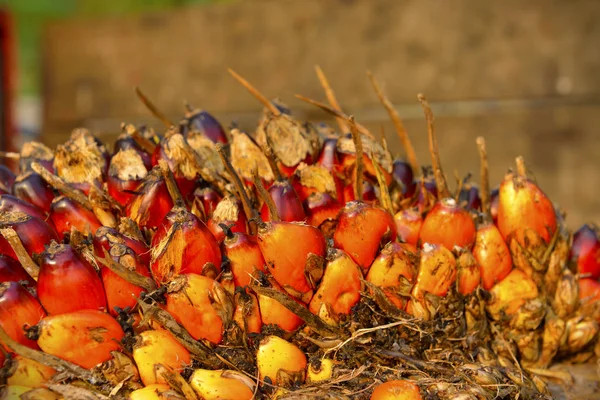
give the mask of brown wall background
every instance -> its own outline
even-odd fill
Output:
[[[328,120],[326,115],[294,99],[295,92],[321,100],[325,99],[312,68],[319,63],[328,76],[344,109],[377,133],[382,125],[396,154],[402,155],[399,143],[364,74],[371,69],[402,116],[423,164],[428,163],[426,128],[415,94],[423,92],[431,99],[436,117],[442,160],[451,179],[455,168],[461,174],[479,171],[475,137],[485,135],[490,155],[492,182],[498,182],[517,156],[522,154],[544,190],[568,211],[569,225],[574,228],[587,221],[600,222],[600,28],[600,2],[579,0],[568,1],[554,0],[485,2],[477,0],[353,0],[251,0],[120,19],[59,21],[47,27],[44,39],[44,141],[51,145],[63,141],[73,127],[85,125],[109,141],[119,129],[120,122],[147,122],[161,128],[134,96],[132,87],[139,85],[173,120],[182,114],[184,99],[215,114],[226,126],[233,118],[250,130],[254,125],[261,107],[227,72],[227,66],[237,70],[269,97],[279,96],[302,118]]]

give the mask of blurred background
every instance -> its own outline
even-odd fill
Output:
[[[51,146],[65,141],[74,127],[85,126],[109,143],[118,135],[120,122],[145,123],[163,129],[136,98],[132,88],[139,85],[164,113],[176,120],[184,113],[184,101],[213,113],[227,127],[235,120],[242,128],[253,129],[262,107],[226,71],[231,66],[270,98],[277,97],[292,107],[296,117],[314,120],[329,120],[327,115],[293,98],[296,92],[319,100],[326,99],[314,72],[314,64],[322,66],[345,110],[378,134],[383,127],[394,154],[404,155],[389,119],[371,88],[364,72],[371,69],[403,118],[422,164],[428,164],[426,126],[416,95],[424,92],[433,104],[445,172],[452,182],[456,170],[460,176],[473,171],[477,180],[479,167],[475,138],[481,134],[487,139],[493,185],[498,183],[520,154],[544,190],[566,210],[571,228],[592,220],[600,224],[600,1],[550,0],[484,2],[477,0],[151,0],[108,1],[98,0],[0,0],[0,34],[2,46],[2,149],[15,150],[26,140],[39,140]]]

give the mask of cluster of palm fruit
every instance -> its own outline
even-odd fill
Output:
[[[489,189],[484,138],[476,140],[481,157],[481,186],[462,181],[454,194],[449,191],[438,152],[433,115],[425,97],[418,96],[427,121],[432,167],[420,168],[401,120],[372,75],[368,75],[405,146],[408,161],[393,158],[385,143],[342,111],[321,70],[316,69],[330,105],[297,96],[335,116],[340,129],[297,121],[283,104],[268,100],[236,73],[231,74],[266,106],[255,132],[226,131],[208,112],[190,109],[178,125],[171,122],[138,90],[140,98],[166,126],[165,133],[125,124],[112,152],[86,129],[74,130],[69,141],[53,150],[36,141],[25,144],[20,153],[4,155],[18,161],[18,176],[5,166],[0,166],[0,388],[4,399],[236,399],[269,398],[443,399],[550,398],[546,379],[568,380],[568,374],[546,369],[556,361],[589,362],[599,350],[600,248],[598,229],[586,225],[573,235],[564,226],[564,216],[528,175],[522,158],[494,192]]]

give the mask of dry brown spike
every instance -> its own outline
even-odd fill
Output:
[[[375,169],[376,175],[380,189],[381,204],[385,210],[389,212],[392,215],[396,214],[394,212],[393,205],[386,181],[381,168],[375,157],[371,154],[370,158],[372,162]]]
[[[253,182],[260,196],[268,207],[271,221],[281,221],[277,208],[273,200],[268,192],[265,188],[258,174],[258,170],[256,168],[253,172]]]
[[[350,128],[356,152],[356,180],[354,190],[354,194],[357,201],[362,201],[363,199],[362,185],[363,181],[363,172],[364,168],[363,157],[363,150],[362,141],[360,137],[360,133],[357,126],[355,122],[354,116],[350,116],[348,120],[350,124]]]
[[[334,92],[329,83],[328,79],[319,65],[315,65],[315,69],[316,73],[321,85],[324,90],[329,103],[333,109],[341,111],[341,107],[338,102]],[[344,134],[344,133],[348,132],[348,126],[345,119],[341,117],[335,117],[340,129],[340,133]]]
[[[6,228],[0,229],[0,234],[5,238],[16,255],[18,260],[30,276],[36,281],[37,281],[39,273],[39,267],[33,260],[23,245],[18,235],[15,230],[11,226]]]
[[[93,210],[93,206],[89,199],[82,191],[75,188],[64,181],[64,180],[50,172],[40,164],[36,162],[34,162],[30,165],[34,172],[38,173],[48,184],[68,197],[76,201],[89,210]]]
[[[136,94],[140,100],[153,115],[158,119],[168,128],[169,128],[175,125],[161,112],[156,107],[145,94],[141,91],[139,87],[135,87]]]
[[[397,111],[382,90],[379,84],[371,71],[367,71],[367,74],[374,89],[381,103],[388,113],[395,127],[397,133],[401,141],[406,153],[406,155],[413,171],[416,173],[419,171],[419,166],[414,148],[402,121]]]
[[[490,215],[490,199],[489,176],[489,172],[486,145],[485,138],[481,137],[477,137],[476,141],[478,148],[480,157],[481,179],[481,184],[480,193],[482,210],[485,214]]]
[[[434,120],[434,116],[428,101],[423,94],[419,94],[417,97],[423,109],[426,118],[428,129],[429,149],[432,159],[432,165],[439,198],[445,198],[450,197],[450,194],[442,168],[437,139],[435,132]]]
[[[158,162],[163,178],[165,181],[168,191],[175,206],[185,207],[185,202],[177,185],[173,174],[169,167],[167,162],[161,159]]]
[[[270,112],[276,116],[281,114],[280,110],[261,93],[253,86],[246,80],[230,68],[228,68],[228,72],[243,86],[259,101],[267,108],[268,108]]]
[[[523,177],[527,177],[527,172],[525,164],[524,159],[522,156],[518,156],[516,159],[517,173],[518,175]]]

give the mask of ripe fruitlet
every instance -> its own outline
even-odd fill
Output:
[[[257,296],[259,304],[260,314],[263,325],[273,324],[278,326],[285,331],[292,332],[299,328],[304,322],[301,318],[287,308],[278,301],[270,297],[259,294]],[[266,276],[265,279],[267,279],[270,286],[274,289],[283,293],[286,293],[281,286],[274,280],[272,276]],[[293,298],[297,303],[305,307],[304,303],[297,299]]]
[[[372,400],[422,400],[418,386],[412,382],[407,380],[392,380],[376,386],[370,398]]]
[[[132,157],[141,158],[146,170],[150,170],[152,167],[151,153],[155,150],[155,145],[148,141],[142,139],[145,146],[139,145],[133,135],[137,135],[141,136],[133,125],[122,125],[124,132],[118,137],[114,144],[114,151],[111,160],[111,165],[115,155],[116,155],[120,152],[125,152],[131,150],[135,152],[137,157],[132,155]],[[148,147],[146,152],[143,147]],[[110,173],[110,164],[109,166],[109,175]]]
[[[196,188],[192,194],[193,201],[198,201],[202,204],[205,217],[207,219],[211,218],[214,211],[222,199],[222,196],[216,191],[213,188],[208,187],[204,188]]]
[[[512,268],[512,259],[509,250],[496,225],[489,222],[484,222],[477,230],[475,244],[473,248],[473,254],[481,269],[481,278],[482,286],[485,290],[489,290],[497,283],[503,280],[510,272]]]
[[[408,162],[400,160],[396,160],[393,164],[393,177],[397,182],[401,184],[403,198],[412,198],[416,192],[417,186],[416,182],[414,180],[414,172]]]
[[[13,361],[15,365],[11,376],[7,378],[7,384],[10,385],[24,386],[34,388],[39,388],[46,387],[46,385],[50,379],[57,371],[52,368],[36,361],[17,355]]]
[[[600,236],[598,227],[586,224],[573,234],[573,241],[571,249],[570,259],[572,263],[576,264],[578,273],[594,279],[600,278]]]
[[[313,314],[317,315],[330,324],[336,324],[340,322],[341,318],[341,314],[349,315],[352,308],[360,299],[360,294],[362,274],[361,270],[351,258],[344,252],[340,250],[334,250],[328,257],[329,260],[325,268],[324,274],[318,288],[309,305],[309,309]]]
[[[233,307],[224,290],[219,283],[212,279],[196,274],[190,273],[179,276],[173,286],[177,286],[177,290],[166,294],[166,309],[196,340],[205,339],[215,344],[220,344],[223,333],[223,319],[226,315],[231,318],[233,311]]]
[[[37,350],[38,347],[35,341],[27,338],[23,329],[24,326],[33,326],[46,316],[46,313],[36,298],[17,282],[2,282],[0,285],[0,324],[10,337],[22,344]]]
[[[343,206],[337,200],[326,193],[312,193],[304,202],[304,206],[306,210],[308,218],[307,223],[312,226],[320,227],[322,223],[329,220],[331,221],[335,220]]]
[[[49,212],[52,201],[55,197],[55,193],[48,183],[38,174],[34,172],[29,172],[18,176],[13,185],[12,193],[18,198],[33,205],[38,207],[44,211]]]
[[[178,394],[172,390],[168,384],[151,384],[144,387],[145,388],[138,389],[130,393],[129,400],[176,400],[183,399],[183,397],[178,396]]]
[[[4,164],[0,164],[0,188],[8,193],[10,193],[14,182],[16,177],[15,173],[11,170]]]
[[[267,336],[261,342],[258,348],[256,359],[259,374],[261,379],[269,378],[274,385],[284,386],[290,380],[303,382],[305,377],[307,362],[305,354],[295,345],[277,336]],[[291,375],[292,379],[288,379]]]
[[[332,137],[324,140],[319,157],[318,156],[317,164],[324,167],[328,170],[333,173],[337,171],[340,166],[339,159],[337,151],[337,137]]]
[[[165,217],[174,205],[163,178],[160,168],[157,166],[150,171],[147,176],[143,179],[141,185],[136,189],[136,194],[126,207],[126,215],[137,223],[142,228],[155,229],[161,225]]]
[[[424,219],[420,232],[420,239],[422,243],[437,244],[442,245],[451,251],[456,246],[469,249],[472,247],[475,241],[476,231],[475,225],[469,212],[459,206],[453,198],[445,198],[436,203]]]
[[[53,161],[54,157],[54,152],[42,143],[34,141],[30,141],[24,143],[21,149],[19,164],[19,168],[22,173],[32,171],[31,165],[33,162],[37,162],[50,172],[54,173]]]
[[[0,228],[6,228],[10,227],[14,229],[27,252],[30,256],[36,253],[40,253],[44,251],[45,245],[49,244],[52,240],[58,240],[58,235],[52,226],[43,220],[30,216],[20,211],[4,212],[0,211]],[[8,242],[4,237],[0,237],[0,253],[16,259],[17,257],[15,253]]]
[[[325,194],[337,199],[337,197],[342,195],[343,187],[341,180],[336,178],[327,168],[317,165],[300,164],[295,173],[293,186],[301,201],[304,201],[311,195],[316,193]]]
[[[141,157],[137,151],[132,148],[125,150],[121,150],[112,157],[110,164],[106,182],[108,192],[120,205],[125,206],[130,202],[134,195],[134,192],[148,173],[148,171]]]
[[[597,306],[600,301],[600,282],[590,278],[579,278],[579,297],[581,301],[582,305],[593,305]],[[600,321],[600,314],[597,316]]]
[[[42,220],[46,220],[46,215],[44,211],[38,207],[19,198],[8,194],[2,194],[0,197],[0,211],[9,212],[13,211],[17,211],[22,212],[28,215]]]
[[[308,367],[307,376],[307,381],[315,383],[325,381],[331,379],[333,373],[333,369],[335,362],[329,358],[325,358],[318,360],[318,367],[311,362]]]
[[[490,290],[491,298],[487,305],[487,310],[493,317],[497,318],[503,314],[510,316],[518,312],[521,307],[527,300],[534,299],[538,296],[538,289],[534,281],[522,271],[518,269],[513,269],[502,281],[498,283]]]
[[[372,264],[365,280],[381,288],[389,300],[400,309],[404,309],[416,273],[415,260],[416,255],[405,245],[396,242],[392,242],[385,246],[379,255]]]
[[[341,213],[339,219],[334,235],[334,243],[335,247],[343,250],[362,268],[363,272],[367,272],[371,264],[379,251],[380,247],[396,239],[396,225],[392,216],[386,211],[378,207],[367,204],[363,202],[351,202],[346,204]]]
[[[57,232],[61,235],[68,235],[73,227],[83,233],[95,234],[96,230],[103,225],[98,219],[95,214],[76,201],[66,196],[59,196],[54,199],[50,208],[50,218],[56,228]]]
[[[498,213],[499,199],[499,188],[496,188],[491,191],[490,196],[490,213],[492,217],[494,224],[498,225],[497,224]]]
[[[186,113],[185,117],[180,126],[182,134],[186,134],[188,130],[196,131],[208,138],[213,142],[218,143],[227,143],[227,138],[221,125],[216,118],[206,111],[205,110],[193,109],[190,108]]]
[[[2,255],[0,255],[0,282],[14,282],[25,281],[27,282],[26,287],[34,287],[36,282],[28,273],[22,266],[20,262],[17,261],[12,258]]]
[[[221,224],[227,225],[232,232],[246,232],[247,218],[239,202],[232,196],[226,196],[218,203],[211,216],[207,224],[207,226],[219,244],[225,239],[225,233],[221,227]]]
[[[166,216],[162,225],[155,235],[152,242],[152,256],[151,267],[152,273],[157,283],[167,283],[181,273],[207,274],[213,277],[221,270],[221,250],[214,237],[205,224],[193,214],[182,207],[174,207]]]
[[[233,318],[237,325],[246,333],[260,333],[262,328],[262,320],[259,305],[258,298],[247,289],[243,288],[239,288],[235,294],[235,308]]]
[[[253,398],[254,394],[254,383],[246,376],[237,371],[223,370],[217,370],[195,369],[190,379],[190,384],[199,397],[204,400],[222,400],[226,399],[237,400],[249,400]]]
[[[43,351],[79,365],[84,368],[89,369],[112,358],[111,352],[120,349],[120,340],[124,337],[124,333],[119,323],[110,315],[100,311],[92,310],[80,310],[46,317],[36,326],[39,333],[38,344]]]
[[[132,237],[127,236],[128,232],[122,233],[113,228],[107,227],[102,227],[97,230],[93,240],[94,251],[96,255],[101,258],[104,257],[104,253],[103,249],[109,251],[112,246],[116,244],[121,244],[131,248],[143,265],[148,266],[151,258],[150,251],[146,244]]]
[[[421,214],[417,209],[414,208],[410,209],[404,209],[399,211],[395,214],[394,219],[396,226],[399,239],[411,245],[417,246],[423,221]]]
[[[276,207],[281,220],[286,222],[299,221],[303,221],[306,219],[306,215],[300,199],[293,187],[287,180],[275,180],[268,190],[268,192]],[[261,210],[261,217],[263,221],[270,221],[273,219],[266,204],[264,204]]]
[[[457,272],[456,261],[452,253],[446,248],[440,245],[435,245],[425,244],[422,250],[416,282],[413,288],[412,293],[413,298],[419,301],[424,299],[426,292],[441,297],[445,296],[450,288],[455,283]]]
[[[139,341],[135,346],[132,354],[139,371],[140,377],[145,386],[156,384],[166,383],[162,376],[156,376],[154,370],[155,364],[162,364],[175,370],[180,372],[191,363],[190,353],[168,332],[160,330],[147,330],[139,334]]]
[[[41,256],[40,271],[37,284],[38,296],[42,304],[49,314],[60,314],[82,310],[106,310],[107,304],[103,284],[94,267],[69,245],[64,245],[53,242]]]
[[[202,173],[201,168],[198,162],[197,155],[193,148],[189,145],[181,134],[177,133],[169,132],[161,142],[153,155],[153,161],[165,160],[173,174],[178,187],[183,197],[186,198],[192,194],[195,189],[196,184],[196,180]]]
[[[24,395],[34,389],[30,387],[11,385],[5,386],[0,394],[1,395],[0,400],[6,400],[21,399],[23,394]]]
[[[481,209],[481,200],[478,187],[472,184],[467,184],[461,188],[458,198],[458,204],[465,209],[469,211],[477,210]]]
[[[238,232],[239,233],[230,233],[225,239],[223,243],[223,251],[225,256],[229,261],[230,269],[233,275],[235,286],[246,286],[250,284],[252,274],[257,270],[264,271],[266,263],[262,254],[259,246],[255,239],[247,234]]]
[[[259,227],[258,236],[258,243],[264,258],[267,264],[267,268],[279,284],[289,293],[305,302],[310,301],[316,281],[321,277],[326,247],[325,239],[322,233],[316,228],[302,223],[280,222],[269,222]]]
[[[466,295],[473,293],[481,284],[481,274],[479,265],[471,252],[463,249],[460,253],[456,261],[457,269],[457,287],[459,294]]]

